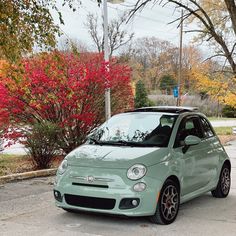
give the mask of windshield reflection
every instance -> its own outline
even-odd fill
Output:
[[[151,112],[134,112],[132,113],[125,113],[114,116],[102,125],[94,132],[90,135],[89,140],[90,144],[110,145],[129,146],[150,146],[167,147],[173,127],[176,120],[177,116],[176,114],[161,113]]]

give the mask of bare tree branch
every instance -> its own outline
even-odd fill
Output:
[[[212,56],[211,56],[207,58],[203,61],[203,63],[207,61],[213,59],[211,58],[220,57],[225,57],[225,54],[217,54]]]
[[[102,36],[99,35],[98,30],[98,17],[90,13],[87,17],[87,23],[86,21],[85,25],[88,29],[88,31],[90,35],[96,46],[99,53],[102,52],[103,48],[103,41]]]
[[[113,53],[121,47],[125,45],[131,41],[134,36],[134,33],[128,33],[126,30],[122,29],[126,22],[127,14],[125,13],[120,17],[111,21],[108,26],[108,38],[110,50],[109,56],[112,57]],[[87,21],[85,25],[88,29],[88,31],[91,37],[97,48],[98,52],[100,52],[104,51],[104,35],[99,35],[99,32],[98,27],[99,29],[98,21],[98,17],[94,16],[93,14],[89,14],[87,18]],[[101,27],[103,26],[102,24]]]
[[[165,0],[166,3],[164,5],[168,3],[173,3],[178,7],[183,9],[186,11],[183,19],[179,18],[172,22],[184,20],[191,16],[193,16],[197,19],[203,24],[203,28],[198,32],[205,33],[205,36],[208,36],[208,41],[214,39],[217,44],[221,47],[224,53],[224,57],[226,57],[228,62],[230,65],[234,74],[236,74],[236,60],[233,56],[233,51],[234,53],[235,46],[233,46],[233,50],[230,50],[226,40],[223,38],[221,30],[216,30],[216,26],[211,19],[210,15],[208,14],[206,9],[204,9],[200,2],[195,0],[177,1],[179,0]],[[235,34],[236,36],[236,7],[235,0],[224,0],[228,10],[228,13],[230,16],[233,28]],[[136,12],[143,9],[147,3],[152,2],[154,4],[157,2],[162,5],[164,0],[155,1],[149,0],[138,0],[134,6],[134,8],[130,11],[130,15],[129,19],[134,16]],[[193,30],[188,32],[194,32]]]

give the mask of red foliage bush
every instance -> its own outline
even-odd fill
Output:
[[[37,123],[42,123],[46,121],[58,126],[61,131],[57,141],[60,143],[60,147],[67,153],[82,143],[88,132],[104,121],[104,92],[107,87],[111,87],[111,95],[112,113],[118,113],[133,107],[133,96],[130,81],[130,70],[127,66],[118,64],[113,62],[109,66],[109,72],[107,69],[108,65],[103,60],[102,55],[96,54],[84,54],[79,55],[67,54],[56,51],[51,53],[44,53],[31,58],[25,59],[22,63],[23,71],[16,77],[11,77],[1,78],[0,85],[0,125],[5,127],[5,138],[15,140],[28,135],[27,134],[25,127],[32,127]],[[13,126],[15,129],[8,129]]]

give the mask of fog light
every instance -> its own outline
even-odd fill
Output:
[[[138,198],[125,198],[121,200],[119,205],[119,209],[124,210],[136,208],[139,204],[140,203],[140,199]]]
[[[54,190],[54,196],[57,201],[62,202],[62,196],[60,192],[56,190]]]
[[[140,182],[138,183],[133,186],[133,190],[137,192],[141,192],[145,190],[146,188],[146,184],[142,182]]]
[[[132,200],[132,204],[133,206],[137,206],[138,204],[137,200]]]

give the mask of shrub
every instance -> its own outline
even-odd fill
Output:
[[[135,89],[135,108],[145,107],[154,105],[154,103],[150,100],[149,99],[147,93],[147,91],[144,84],[140,79],[136,84]]]
[[[232,107],[228,105],[227,105],[223,107],[222,111],[222,115],[225,117],[231,118],[235,118],[236,116],[236,108]]]
[[[40,147],[39,143],[37,145],[33,142],[40,142],[37,138],[41,139],[39,130],[45,127],[46,131],[42,134],[46,141],[41,145],[46,145],[46,142],[51,142],[53,136],[55,141],[62,149],[66,154],[82,143],[88,133],[97,126],[104,121],[104,97],[105,89],[111,87],[111,95],[112,113],[114,114],[133,107],[133,96],[130,81],[130,70],[127,66],[111,62],[108,73],[107,66],[103,59],[103,55],[97,54],[83,54],[77,55],[61,53],[56,51],[51,53],[46,53],[40,54],[32,58],[25,59],[22,63],[21,73],[13,77],[11,72],[9,76],[1,77],[0,86],[0,125],[5,124],[5,138],[10,139],[17,140],[21,137],[28,138],[28,147],[32,146],[32,154],[39,156],[40,150],[34,151],[36,146]],[[26,133],[25,126],[32,128],[32,134]],[[60,129],[54,133],[52,132],[55,127]],[[29,138],[33,137],[34,141],[30,142]],[[51,126],[45,126],[49,122]],[[46,138],[47,134],[50,137]]]
[[[46,121],[46,122],[41,123],[37,123],[32,126],[32,128],[26,131],[27,135],[27,139],[25,142],[25,146],[28,150],[28,152],[32,158],[33,162],[37,169],[40,169],[49,168],[52,160],[55,156],[57,153],[58,155],[60,149],[57,141],[60,130],[56,125]]]

